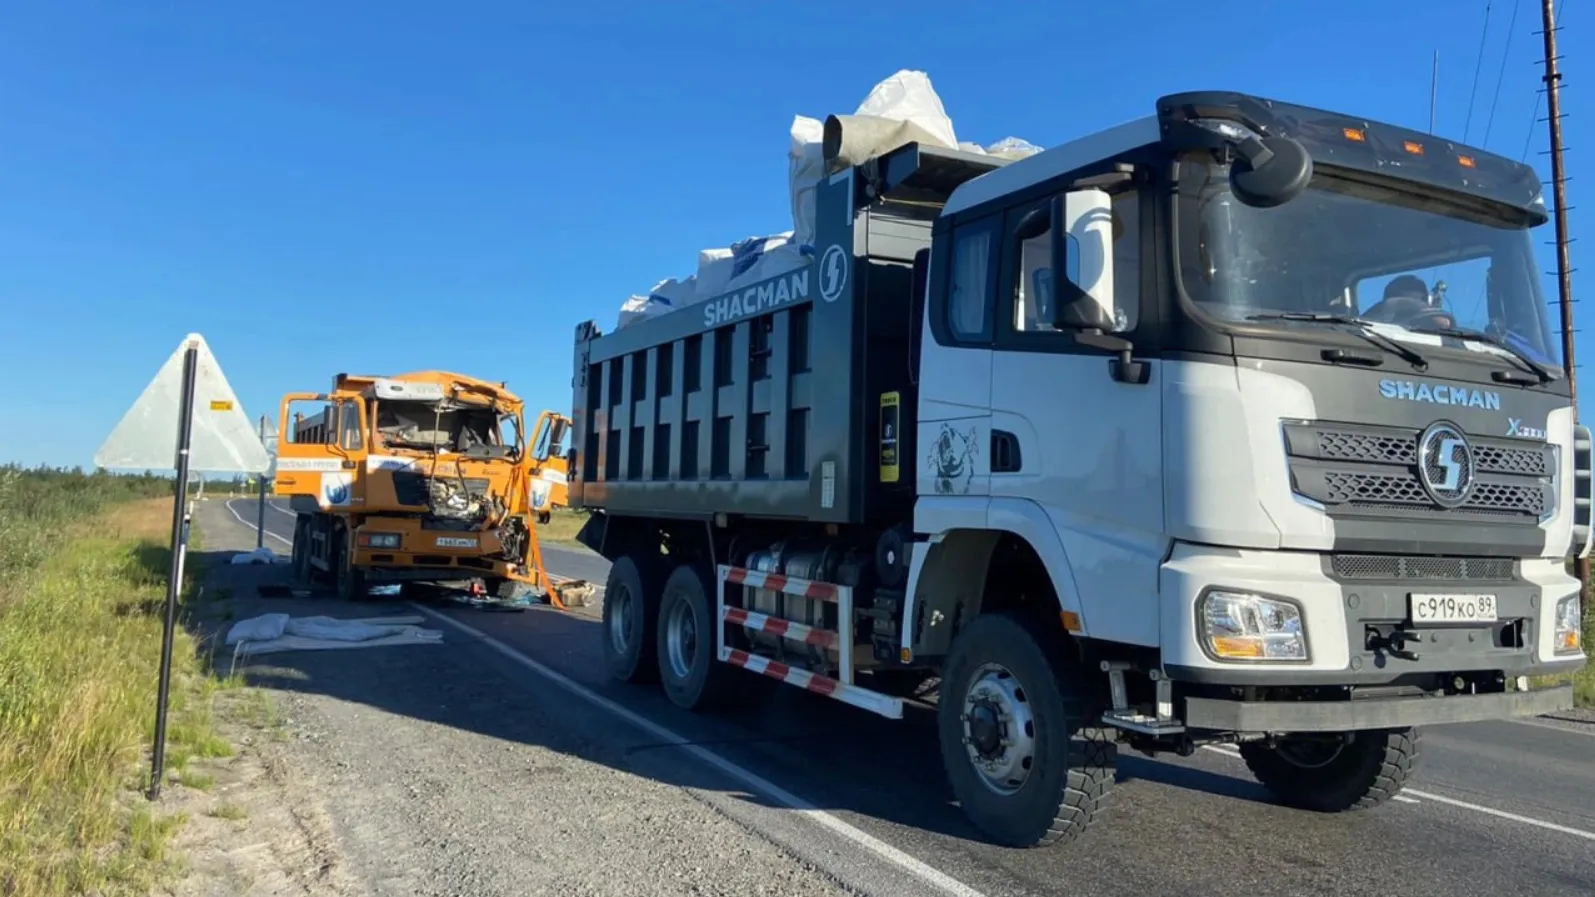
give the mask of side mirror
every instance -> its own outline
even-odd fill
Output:
[[[1053,198],[1046,212],[1050,235],[1050,288],[1043,300],[1047,318],[1059,329],[1110,332],[1115,328],[1112,250],[1112,198],[1100,189],[1075,190]]]
[[[1281,205],[1299,196],[1307,188],[1313,173],[1313,163],[1310,155],[1300,143],[1289,137],[1272,136],[1262,138],[1250,137],[1234,145],[1238,156],[1231,165],[1229,178],[1232,193],[1246,205],[1259,208],[1268,208]]]

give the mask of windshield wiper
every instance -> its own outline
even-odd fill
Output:
[[[1451,337],[1476,340],[1505,350],[1516,360],[1525,366],[1537,376],[1541,385],[1557,379],[1551,371],[1501,339],[1487,332],[1471,328],[1451,327],[1449,328],[1426,328],[1416,331]]]
[[[1415,350],[1373,329],[1370,322],[1360,318],[1346,315],[1323,313],[1293,312],[1279,312],[1250,315],[1247,320],[1277,320],[1315,322],[1350,326],[1367,341],[1396,355],[1421,369],[1428,366],[1427,359]]]

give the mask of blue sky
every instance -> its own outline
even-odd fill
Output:
[[[927,71],[963,139],[987,143],[1014,134],[1046,147],[1150,112],[1157,95],[1188,89],[1239,89],[1426,129],[1433,51],[1440,50],[1438,131],[1530,161],[1549,174],[1544,123],[1531,122],[1539,80],[1539,0],[1494,0],[1477,92],[1470,106],[1485,0],[1351,0],[1331,5],[1288,2],[916,3],[536,3],[94,3],[13,4],[0,30],[0,381],[13,384],[0,408],[0,461],[89,465],[96,447],[186,332],[204,333],[250,414],[273,413],[283,391],[323,388],[335,372],[444,368],[509,382],[534,407],[569,408],[572,330],[588,317],[611,329],[620,302],[664,277],[691,274],[698,250],[790,228],[785,159],[791,116],[851,112],[876,81],[903,67]],[[1595,0],[1564,0],[1565,108],[1588,108],[1595,83],[1582,76],[1595,23]],[[1576,114],[1566,121],[1571,209],[1595,178],[1576,176],[1595,160],[1595,124]],[[1571,211],[1573,236],[1588,218]],[[1580,358],[1595,350],[1580,332]]]

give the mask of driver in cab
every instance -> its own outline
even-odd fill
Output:
[[[1389,323],[1405,326],[1426,325],[1430,327],[1449,328],[1455,326],[1454,319],[1442,306],[1422,279],[1414,275],[1404,274],[1392,279],[1384,288],[1382,299],[1366,311],[1362,316],[1365,320],[1381,323]]]

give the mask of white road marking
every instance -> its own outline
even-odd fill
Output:
[[[233,502],[237,499],[231,499],[224,503],[231,514],[241,523],[252,529],[263,532],[267,536],[274,538],[285,544],[292,545],[292,540],[281,536],[274,532],[268,529],[263,530],[255,524],[244,519],[236,510],[233,506]]]
[[[1588,840],[1595,841],[1595,832],[1575,828],[1544,820],[1513,813],[1440,795],[1434,793],[1408,787],[1403,790],[1407,795],[1475,812]],[[1238,758],[1239,750],[1229,745],[1206,745],[1205,749],[1226,756]]]
[[[1563,725],[1531,719],[1512,719],[1505,722],[1545,729],[1582,737],[1595,738],[1595,729],[1584,724],[1574,722],[1567,725]],[[1573,726],[1585,725],[1582,730]]]
[[[821,826],[869,851],[941,890],[956,897],[985,897],[981,892],[834,816],[749,770],[610,700],[484,633],[447,615],[415,603],[415,608],[472,636],[485,645],[563,688],[577,697],[622,719],[662,741],[673,745]]]

